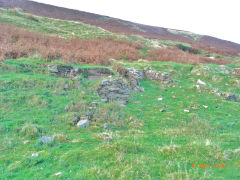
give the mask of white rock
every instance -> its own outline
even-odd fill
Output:
[[[197,83],[202,85],[206,85],[206,83],[202,81],[199,79],[198,79]]]
[[[210,59],[214,60],[215,58],[216,57],[213,56],[209,57]]]
[[[184,112],[190,112],[190,111],[185,109]]]
[[[207,139],[206,142],[206,144],[204,145],[208,146],[212,143],[209,142],[211,141]]]
[[[164,99],[162,98],[158,98],[158,101],[162,101]]]
[[[38,157],[39,154],[38,153],[34,153],[33,152],[32,157]]]
[[[81,128],[85,128],[89,126],[89,120],[80,120],[77,124],[77,126]]]
[[[206,110],[208,107],[209,106],[203,105],[203,106]]]
[[[201,86],[200,85],[196,85],[196,88],[199,90],[201,90]]]
[[[59,172],[54,175],[59,176],[63,174],[62,172]]]

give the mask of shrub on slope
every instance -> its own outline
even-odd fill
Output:
[[[230,62],[230,61],[218,59],[214,60],[187,52],[183,52],[176,47],[160,48],[150,48],[145,55],[141,55],[140,51],[144,49],[144,44],[141,42],[132,42],[122,39],[106,38],[108,37],[91,39],[73,39],[67,40],[51,36],[25,30],[11,25],[1,24],[0,29],[0,59],[12,59],[40,54],[44,59],[48,60],[61,59],[67,62],[81,63],[98,64],[109,64],[111,58],[118,59],[123,59],[131,61],[133,60],[144,59],[158,61],[171,61],[183,63],[188,63],[192,64],[205,63],[226,64]]]

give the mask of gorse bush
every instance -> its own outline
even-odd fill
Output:
[[[110,64],[110,59],[113,58],[118,60],[122,59],[130,61],[141,59],[144,59],[156,61],[170,61],[193,64],[204,63],[208,63],[225,64],[230,63],[229,61],[217,59],[216,61],[191,53],[182,51],[176,47],[160,48],[155,49],[153,48],[148,49],[145,55],[140,53],[144,46],[144,42],[132,42],[122,39],[116,39],[108,37],[92,39],[73,39],[67,40],[29,31],[9,25],[1,24],[0,29],[0,59],[14,59],[22,57],[35,56],[35,54],[41,54],[43,58],[49,61],[54,60],[62,60],[66,62],[94,64],[103,64],[107,65]]]

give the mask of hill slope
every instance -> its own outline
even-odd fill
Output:
[[[5,8],[21,8],[25,12],[41,16],[67,20],[78,21],[97,26],[105,29],[111,32],[122,34],[131,35],[140,35],[147,38],[151,38],[165,40],[169,40],[183,42],[191,44],[193,47],[198,48],[217,53],[228,56],[236,56],[240,51],[240,45],[235,43],[231,42],[208,36],[203,36],[183,31],[175,30],[164,28],[144,25],[118,19],[86,12],[68,9],[44,4],[31,1],[23,0],[0,0],[0,7]]]

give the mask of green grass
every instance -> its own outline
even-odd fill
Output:
[[[60,37],[69,39],[70,38],[93,38],[109,36],[113,37],[118,35],[114,35],[114,34],[97,27],[89,25],[79,22],[60,20],[42,17],[36,16],[32,16],[28,14],[26,14],[13,10],[8,10],[0,9],[0,22],[3,23],[12,24],[22,28],[29,29],[27,30],[35,31]],[[34,17],[35,20],[29,17]]]
[[[240,139],[239,102],[227,101],[223,98],[210,93],[211,89],[218,88],[222,91],[227,91],[240,94],[239,79],[235,76],[223,73],[219,65],[202,65],[196,66],[165,62],[153,62],[137,61],[130,63],[122,61],[122,65],[141,69],[150,65],[153,69],[170,72],[175,83],[166,87],[156,82],[145,80],[140,82],[145,91],[133,94],[127,107],[121,108],[113,104],[105,104],[101,102],[95,91],[99,81],[81,80],[72,80],[53,76],[40,64],[46,64],[46,61],[31,59],[5,60],[0,66],[0,178],[5,179],[56,179],[55,173],[60,172],[64,173],[57,179],[239,179],[240,157],[239,145]],[[73,113],[80,115],[86,113],[86,108],[94,101],[100,102],[95,114],[100,117],[96,122],[92,122],[89,128],[80,129],[71,125]],[[205,169],[195,167],[200,164],[228,163],[228,168],[220,169],[211,168]],[[55,134],[57,138],[52,142],[45,145],[40,142],[41,136],[51,136]],[[199,78],[209,84],[200,92],[194,87]],[[231,71],[238,65],[228,65],[227,69]],[[199,77],[193,73],[197,69],[203,74]],[[211,80],[213,75],[220,79],[216,81]],[[205,72],[202,67],[208,67],[210,71]],[[67,104],[72,110],[64,110]],[[37,152],[39,156],[34,158],[32,154]],[[103,129],[104,124],[108,124],[108,129]],[[68,90],[62,87],[68,83]],[[184,109],[190,109],[189,113],[184,112]],[[162,97],[163,101],[158,101],[158,97]],[[202,105],[208,105],[207,110]],[[72,140],[79,140],[74,144]],[[194,162],[195,168],[191,168]]]

